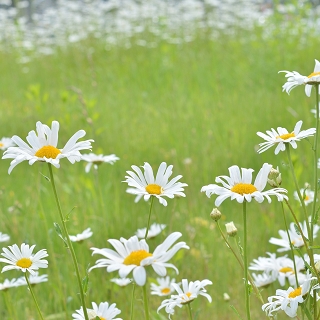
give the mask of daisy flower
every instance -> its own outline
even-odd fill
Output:
[[[148,231],[147,239],[153,238],[155,237],[162,232],[162,231],[166,226],[165,224],[161,224],[153,223],[150,227]],[[141,228],[143,229],[138,229],[135,234],[138,238],[145,238],[146,228]]]
[[[278,238],[271,237],[269,241],[271,243],[279,246],[282,248],[277,249],[278,252],[282,252],[291,250],[288,235],[286,230],[279,230],[280,239]],[[296,231],[294,222],[292,222],[288,231],[290,238],[292,244],[295,247],[299,248],[305,245],[301,234],[298,234]],[[299,223],[300,227],[301,227],[302,233],[306,238],[308,237],[308,233],[307,228],[306,221],[304,221],[303,224]],[[316,223],[313,227],[313,238],[317,237],[317,234],[320,228]]]
[[[270,132],[268,129],[267,134],[261,132],[257,132],[257,135],[267,141],[259,144],[260,149],[256,152],[261,153],[265,151],[275,145],[277,145],[275,152],[276,156],[280,151],[285,151],[286,144],[290,144],[295,150],[298,147],[296,142],[313,135],[316,133],[316,128],[312,128],[305,130],[300,131],[303,122],[301,120],[296,123],[294,130],[290,134],[287,129],[280,127],[276,130],[272,128]]]
[[[132,167],[133,171],[127,171],[128,176],[125,176],[126,180],[123,182],[127,182],[129,187],[125,192],[136,195],[135,202],[138,202],[143,196],[146,202],[152,196],[156,197],[162,205],[167,206],[167,201],[162,197],[174,198],[174,196],[180,196],[185,197],[184,188],[187,184],[186,183],[176,182],[183,176],[179,175],[168,182],[169,177],[172,175],[172,165],[166,166],[168,165],[164,162],[161,163],[157,172],[156,177],[154,177],[153,170],[149,163],[145,162],[144,166],[142,166],[144,172],[143,174],[140,168],[134,165]]]
[[[86,229],[81,233],[74,236],[73,235],[69,235],[70,240],[74,242],[81,242],[86,239],[90,238],[93,234],[93,231],[92,233],[91,228],[88,228]]]
[[[200,295],[206,297],[211,304],[212,300],[210,295],[206,293],[206,289],[204,287],[213,283],[209,280],[204,280],[200,281],[198,280],[194,282],[190,281],[188,284],[188,279],[182,279],[182,289],[178,284],[174,283],[172,285],[177,293],[177,295],[171,295],[171,298],[163,301],[157,310],[158,314],[163,307],[169,315],[169,319],[171,319],[170,316],[174,314],[174,308],[177,307],[181,308],[182,306],[191,302],[195,299]]]
[[[0,242],[5,242],[10,240],[10,236],[6,234],[0,232]]]
[[[87,312],[88,314],[89,320],[95,320],[96,318],[97,317],[101,319],[110,320],[122,320],[122,318],[116,318],[114,317],[121,313],[121,311],[117,308],[115,303],[111,304],[110,306],[108,302],[101,302],[98,307],[98,305],[94,302],[92,302],[92,305],[93,309],[91,309],[87,308]],[[78,310],[75,311],[77,312],[72,314],[73,320],[85,320],[83,309],[82,307]]]
[[[300,85],[305,85],[305,92],[308,97],[310,97],[311,93],[312,86],[320,83],[320,62],[317,60],[315,60],[315,67],[313,72],[308,76],[304,76],[299,73],[295,71],[290,72],[285,70],[278,72],[284,72],[286,73],[285,77],[287,78],[287,82],[282,86],[284,92],[285,90],[289,95],[291,90]]]
[[[290,317],[293,318],[297,316],[297,311],[299,304],[304,302],[304,298],[308,293],[310,288],[310,284],[312,280],[317,278],[313,278],[308,272],[306,279],[303,284],[296,289],[290,287],[286,290],[277,289],[275,296],[268,297],[268,302],[262,306],[262,310],[266,312],[268,316],[274,316],[273,313],[282,310]],[[317,295],[317,300],[319,298]]]
[[[2,291],[15,287],[23,285],[22,281],[21,283],[21,278],[15,279],[17,278],[14,278],[10,280],[6,279],[5,279],[3,283],[0,283],[0,291]]]
[[[270,204],[271,200],[270,196],[276,196],[279,202],[288,197],[282,193],[287,193],[287,190],[282,188],[274,188],[270,190],[263,191],[266,186],[268,178],[268,175],[272,167],[269,163],[264,163],[255,180],[254,184],[252,184],[252,175],[253,169],[241,168],[241,173],[239,167],[235,165],[228,168],[230,176],[218,176],[215,180],[216,183],[222,183],[222,187],[215,184],[206,185],[201,188],[201,192],[205,192],[208,198],[213,194],[219,195],[215,201],[215,206],[220,206],[222,202],[228,198],[232,200],[236,199],[238,203],[243,203],[244,200],[249,202],[253,199],[260,203],[266,198]]]
[[[3,137],[0,141],[0,150],[5,150],[9,148],[10,147],[16,146],[15,145],[15,144],[12,140],[12,139],[7,137]]]
[[[175,283],[175,279],[170,279],[170,277],[168,276],[164,278],[157,278],[158,285],[154,283],[151,283],[151,294],[154,295],[162,296],[166,296],[170,294],[174,291],[174,288],[172,284]]]
[[[28,278],[29,282],[31,285],[35,285],[40,283],[47,282],[48,280],[48,275],[46,274],[39,276],[39,273],[36,271],[33,276],[31,273],[30,276]],[[24,277],[20,277],[22,278],[17,279],[21,281],[21,285],[27,285],[26,279]]]
[[[99,165],[100,165],[103,163],[108,163],[113,165],[116,161],[120,159],[114,154],[109,155],[105,155],[101,154],[97,155],[93,153],[88,153],[90,154],[84,154],[81,159],[87,162],[88,162],[85,168],[85,172],[88,173],[93,165],[94,169],[97,170]]]
[[[116,284],[121,287],[124,287],[131,283],[132,283],[133,279],[129,278],[114,278],[110,280],[112,282]]]
[[[303,199],[304,203],[306,206],[311,203],[313,203],[314,199],[314,191],[305,188],[301,188],[303,189],[300,189],[300,194]],[[300,201],[299,196],[297,191],[294,191],[294,199]]]
[[[139,240],[137,236],[134,236],[127,240],[121,237],[120,241],[115,239],[109,239],[108,241],[116,250],[105,248],[104,249],[92,248],[93,252],[92,254],[100,254],[106,257],[108,259],[101,259],[97,260],[95,265],[88,270],[90,271],[95,268],[106,268],[107,272],[119,270],[119,276],[124,279],[133,270],[133,278],[137,285],[142,286],[146,283],[146,272],[145,267],[151,265],[155,272],[162,277],[166,275],[166,268],[169,267],[174,269],[178,273],[177,269],[173,264],[167,263],[180,248],[190,249],[184,242],[173,243],[183,235],[179,232],[174,232],[167,237],[163,243],[156,247],[153,253],[149,253],[149,247],[144,239]]]
[[[37,134],[34,130],[30,131],[26,139],[29,145],[16,135],[12,137],[13,142],[18,146],[14,147],[9,147],[4,153],[2,159],[12,159],[8,172],[10,174],[15,166],[24,161],[28,161],[30,165],[31,165],[37,161],[47,162],[58,168],[60,167],[60,159],[67,158],[72,164],[81,160],[82,159],[81,150],[90,149],[92,140],[78,141],[78,140],[86,135],[84,130],[77,131],[68,141],[62,149],[57,149],[58,140],[59,122],[55,121],[52,122],[51,129],[39,121],[36,124],[36,128]]]
[[[24,272],[29,271],[31,275],[36,275],[34,270],[38,270],[40,268],[48,268],[48,261],[43,259],[48,256],[46,249],[41,250],[35,254],[33,254],[33,250],[35,245],[30,246],[24,243],[21,244],[21,250],[15,243],[13,246],[9,246],[10,251],[6,248],[2,248],[3,252],[0,254],[5,258],[0,258],[0,262],[3,262],[8,264],[7,266],[3,267],[2,272],[15,269],[20,270]]]
[[[255,286],[259,288],[262,287],[266,287],[268,286],[276,280],[272,274],[273,273],[267,273],[263,272],[262,274],[258,274],[252,273],[252,275],[254,282]]]

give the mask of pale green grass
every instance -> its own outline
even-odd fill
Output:
[[[117,48],[107,51],[96,39],[62,51],[53,56],[37,58],[25,67],[14,63],[14,55],[0,53],[0,96],[1,136],[19,135],[24,139],[38,120],[48,124],[54,119],[60,122],[60,142],[62,146],[76,130],[85,129],[88,137],[95,140],[93,152],[107,154],[114,153],[122,159],[113,166],[105,165],[99,169],[99,182],[95,178],[93,172],[85,175],[83,162],[73,165],[64,160],[59,170],[54,170],[63,210],[66,214],[75,207],[68,224],[71,235],[77,233],[90,226],[95,234],[91,239],[75,247],[83,273],[88,264],[92,265],[99,257],[91,257],[90,247],[108,247],[107,238],[131,237],[136,229],[145,227],[149,206],[143,200],[134,205],[132,196],[125,193],[126,185],[121,182],[132,164],[141,165],[146,161],[156,169],[162,160],[174,165],[174,175],[183,174],[182,181],[188,183],[186,198],[169,200],[167,208],[155,203],[152,221],[168,224],[163,235],[149,243],[152,249],[171,232],[180,231],[191,250],[184,250],[173,259],[180,272],[176,279],[201,280],[207,278],[214,282],[207,290],[214,300],[210,305],[202,297],[192,304],[198,319],[236,319],[228,303],[223,301],[223,292],[229,293],[233,305],[244,315],[244,293],[241,270],[227,249],[209,217],[215,198],[209,199],[199,192],[202,186],[214,182],[215,176],[227,174],[228,167],[234,164],[259,170],[265,161],[283,169],[283,187],[288,189],[292,199],[293,184],[286,166],[285,153],[275,157],[272,149],[261,155],[256,154],[256,146],[261,140],[255,133],[279,126],[291,129],[301,118],[305,129],[315,124],[309,109],[314,108],[314,100],[305,98],[303,88],[297,88],[289,95],[280,91],[285,79],[279,70],[296,70],[306,74],[311,73],[317,53],[316,41],[309,40],[307,48],[297,46],[298,37],[293,39],[280,36],[269,41],[250,41],[240,34],[235,38],[222,37],[218,40],[209,42],[204,34],[194,42],[177,46],[164,43],[153,49],[135,46],[129,49]],[[49,282],[34,288],[47,319],[70,319],[72,312],[80,307],[71,260],[53,229],[53,222],[59,220],[50,184],[39,174],[49,175],[46,165],[22,163],[10,175],[6,174],[10,162],[3,160],[0,165],[1,189],[1,231],[12,236],[9,244],[26,242],[37,245],[36,249],[47,248],[49,253]],[[275,201],[271,204],[248,204],[249,230],[249,261],[276,248],[268,244],[268,239],[284,228],[279,204]],[[96,269],[91,273],[87,302],[116,301],[123,319],[129,319],[131,288],[118,288],[108,281],[118,274]],[[6,292],[13,304],[17,319],[37,319],[35,308],[26,288],[19,288]],[[303,140],[295,153],[296,165],[300,170],[299,183],[312,182],[312,165],[310,144]],[[227,200],[221,207],[224,222],[234,221],[242,237],[241,205]],[[136,289],[135,319],[143,319],[142,293]],[[264,318],[258,300],[252,296],[253,319]],[[0,319],[10,319],[1,296]],[[151,297],[150,303],[154,311],[160,304],[161,298]],[[5,272],[0,279],[19,277],[19,272]],[[79,101],[72,87],[80,89],[86,106]],[[176,319],[185,319],[187,310],[177,310]],[[277,285],[263,293],[266,297],[274,293]],[[10,214],[7,208],[14,205],[16,209]],[[195,222],[194,217],[200,217],[203,224]],[[192,160],[190,164],[183,164],[186,157]]]

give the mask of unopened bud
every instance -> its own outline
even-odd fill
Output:
[[[228,293],[223,293],[223,298],[225,302],[226,300],[226,302],[230,300],[230,295],[229,297]]]
[[[221,212],[216,208],[214,208],[210,214],[210,216],[214,221],[218,221],[221,217]]]
[[[281,185],[282,181],[281,174],[278,169],[278,166],[277,169],[272,168],[269,173],[268,178],[268,182],[271,187],[279,187]]]
[[[225,224],[227,233],[229,236],[234,237],[237,233],[237,229],[234,224],[233,222],[229,222],[231,223],[227,223]]]

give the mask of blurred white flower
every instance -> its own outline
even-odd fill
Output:
[[[175,279],[170,279],[170,277],[168,276],[164,278],[157,278],[158,285],[154,283],[151,283],[151,294],[154,295],[162,296],[166,296],[170,294],[175,290],[173,286],[173,283],[175,283]]]
[[[74,236],[75,235],[69,235],[70,240],[74,242],[81,242],[86,239],[87,239],[93,235],[93,231],[92,233],[91,228],[88,228],[86,229],[81,233]]]
[[[101,154],[97,155],[93,153],[88,153],[90,154],[83,154],[81,159],[89,163],[85,166],[85,171],[87,174],[90,170],[92,166],[93,166],[95,170],[97,170],[99,165],[100,165],[103,163],[108,163],[113,165],[116,161],[120,159],[119,157],[118,157],[114,154],[109,155],[105,155]]]
[[[162,232],[162,231],[166,226],[165,224],[161,224],[153,223],[150,227],[148,231],[147,239],[153,238],[155,237]],[[135,235],[139,238],[145,238],[146,228],[141,228],[143,229],[138,229],[135,233]]]

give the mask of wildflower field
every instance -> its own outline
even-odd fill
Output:
[[[155,319],[251,319],[277,318],[318,319],[317,294],[319,249],[317,192],[311,193],[315,188],[314,140],[316,135],[315,98],[319,82],[315,75],[312,83],[297,75],[297,87],[287,95],[288,73],[277,73],[283,70],[295,70],[306,76],[318,72],[316,59],[320,60],[317,33],[308,32],[304,26],[281,28],[280,20],[274,19],[268,26],[273,35],[265,36],[265,27],[257,26],[249,30],[234,28],[232,33],[222,29],[214,39],[210,30],[204,27],[194,31],[192,40],[173,43],[148,32],[131,35],[130,46],[120,45],[107,46],[101,38],[91,36],[55,49],[51,55],[33,54],[28,63],[21,63],[21,49],[0,50],[0,94],[1,136],[17,141],[42,143],[40,131],[52,139],[43,144],[54,145],[54,134],[59,126],[57,154],[49,156],[36,148],[30,157],[13,145],[6,150],[0,164],[0,244],[3,252],[0,258],[0,319]],[[268,186],[258,194],[238,192],[239,197],[228,194],[216,205],[217,196],[221,197],[221,182],[233,170],[239,175],[236,167],[253,169],[252,180],[250,170],[241,170],[248,175],[245,183],[252,187],[259,172],[265,181],[272,167],[281,171],[282,185]],[[290,300],[285,308],[277,312],[275,304],[265,305],[267,313],[261,308],[278,289],[304,290],[306,283],[310,286],[298,302]],[[181,286],[192,281],[199,285],[199,289],[188,303],[191,293],[175,291],[176,285],[160,289],[158,281],[163,270]],[[121,262],[108,256],[109,261],[99,267],[98,259],[104,259],[102,247],[120,253],[120,238],[128,247],[128,252],[143,252],[143,258],[129,255]],[[46,274],[45,281],[27,286],[30,266],[18,264],[21,258],[27,258],[39,268],[39,276]],[[12,270],[6,270],[9,248],[19,251],[23,243],[35,247],[28,257],[22,255],[12,265]],[[263,133],[279,127],[288,129],[276,133],[271,148],[262,152]],[[302,236],[293,224],[302,223],[311,215],[314,219],[309,225],[312,230]],[[119,278],[119,265],[132,268],[123,272],[130,281],[121,286],[111,279]],[[120,312],[105,316],[101,302],[115,303]],[[284,230],[291,225],[291,236],[297,237],[294,241],[280,242],[279,230]],[[162,225],[154,237],[149,237],[153,230],[138,232],[139,242],[135,237],[137,230],[149,227],[154,223]],[[183,297],[166,307],[158,309],[163,301],[178,292]],[[254,275],[251,287],[245,286],[243,264]],[[279,257],[288,256],[269,269],[263,264],[275,260],[275,253]],[[150,165],[155,176],[159,168],[159,180],[149,182]],[[209,215],[216,206],[221,213],[220,221]],[[232,221],[238,233],[227,232],[225,225]],[[108,158],[89,158],[91,152],[97,155],[112,155]],[[45,262],[37,262],[34,255],[40,251]],[[67,236],[80,234],[89,227],[83,239]],[[306,96],[305,87],[312,86],[311,97]],[[75,270],[72,255],[76,256],[79,274]],[[4,284],[13,278],[20,279],[16,284]],[[275,156],[275,149],[281,144],[284,148]],[[37,137],[26,136],[37,128]],[[83,314],[83,301],[88,309],[88,315]],[[76,133],[75,139],[67,146],[67,141]],[[166,295],[151,294],[151,290],[161,292]],[[242,220],[246,209],[246,227]],[[301,244],[293,246],[299,237]],[[15,158],[14,168],[9,165]],[[293,267],[293,254],[297,256]]]

